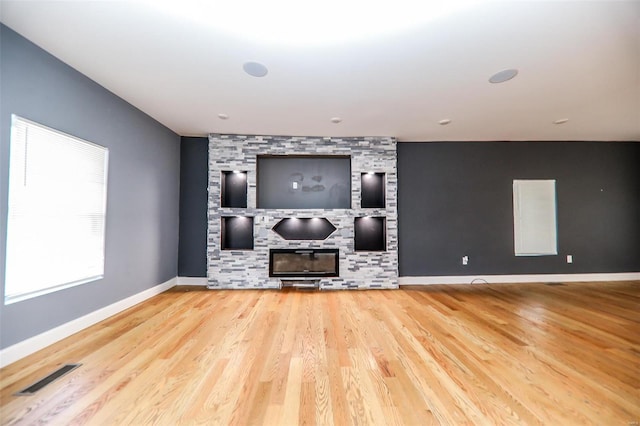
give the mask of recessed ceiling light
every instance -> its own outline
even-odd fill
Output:
[[[338,117],[332,117],[330,120],[332,123],[337,124],[341,122],[342,120],[342,118]]]
[[[248,74],[254,77],[263,77],[267,75],[268,71],[267,67],[259,62],[250,61],[243,64],[243,70]]]
[[[222,120],[226,120],[230,117],[227,114],[221,113],[219,115],[218,113],[218,118]]]
[[[558,119],[553,122],[553,123],[557,125],[559,124],[563,124],[569,121],[569,119],[567,118],[561,118],[563,119]]]
[[[450,119],[443,119],[438,121],[438,123],[441,125],[446,125],[450,124],[452,120]]]
[[[489,82],[494,84],[501,83],[505,82],[512,79],[513,78],[518,74],[518,70],[516,69],[507,69],[499,72],[493,75],[489,78]]]

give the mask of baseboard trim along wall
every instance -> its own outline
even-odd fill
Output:
[[[177,283],[176,285],[180,286],[184,285],[195,286],[206,286],[208,285],[207,278],[205,277],[177,277]]]
[[[479,275],[457,276],[407,276],[399,278],[399,285],[425,285],[448,284],[473,284],[496,283],[535,283],[564,282],[582,282],[605,281],[619,281],[640,280],[640,272],[631,272],[629,273],[596,273],[574,274],[545,274],[523,275]]]
[[[4,367],[54,343],[127,309],[146,300],[175,286],[178,278],[172,278],[172,279],[100,309],[35,336],[8,347],[0,351],[0,368]]]
[[[600,273],[578,274],[547,274],[525,275],[480,275],[458,276],[411,276],[399,277],[399,285],[425,285],[448,284],[466,284],[489,283],[529,283],[570,282],[619,281],[640,280],[640,272],[634,272],[632,273]],[[207,277],[177,277],[177,285],[207,286]]]

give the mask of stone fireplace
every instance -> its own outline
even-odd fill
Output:
[[[398,288],[396,140],[388,137],[358,137],[354,138],[255,136],[210,134],[209,139],[208,236],[207,251],[209,288],[230,289],[257,288],[281,288],[286,270],[280,270],[282,263],[274,264],[273,259],[293,252],[299,271],[290,276],[296,278],[305,277],[320,265],[323,270],[321,276],[314,277],[320,289],[383,288]],[[265,155],[302,156],[306,155],[347,156],[351,159],[351,208],[321,209],[287,209],[257,208],[257,157]],[[363,201],[362,192],[366,181],[365,177],[383,177],[383,203]],[[322,224],[323,229],[314,229],[303,235],[289,235],[294,224],[286,221],[293,218]],[[245,186],[241,202],[224,203],[234,197],[224,193],[223,184],[238,180]],[[330,252],[335,253],[335,273],[326,273],[329,258],[323,257]],[[359,235],[373,229],[383,233],[378,237],[362,239]],[[309,268],[303,265],[310,261]]]
[[[297,279],[323,277],[335,277],[339,276],[339,249],[309,249],[270,249],[269,266],[269,276],[286,279],[291,278]]]

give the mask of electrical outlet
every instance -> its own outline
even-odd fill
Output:
[[[468,265],[469,257],[467,256],[463,256],[462,259],[462,265]]]
[[[573,256],[571,255],[567,255],[566,258],[567,263],[571,264],[572,262],[573,264]]]

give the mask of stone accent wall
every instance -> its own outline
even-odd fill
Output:
[[[208,237],[208,282],[210,288],[231,289],[256,288],[280,288],[280,279],[269,277],[269,248],[338,248],[340,252],[340,277],[320,278],[320,289],[375,288],[398,288],[398,261],[396,140],[389,137],[366,137],[348,138],[314,137],[252,136],[211,134],[209,138]],[[256,163],[258,155],[351,155],[351,175],[352,209],[325,209],[277,210],[256,208]],[[338,229],[325,240],[285,240],[271,229],[282,219],[290,217],[307,218],[325,217]],[[383,252],[354,252],[354,218],[363,216],[386,216],[387,236],[387,250]],[[254,250],[221,250],[221,221],[223,216],[250,216],[254,218]],[[247,171],[248,192],[247,197],[247,208],[221,208],[221,172],[229,170]],[[361,209],[360,203],[361,172],[384,172],[386,176],[386,207],[382,209]]]

